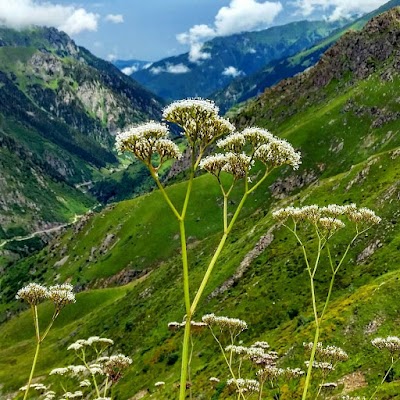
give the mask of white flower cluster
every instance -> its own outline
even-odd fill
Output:
[[[36,305],[48,297],[48,289],[44,286],[34,283],[29,283],[29,284],[21,289],[17,292],[16,299],[20,299],[23,300],[32,305]]]
[[[328,390],[335,390],[338,386],[338,384],[334,382],[327,382],[325,383],[324,383],[320,385],[321,389]]]
[[[316,349],[316,355],[325,361],[330,361],[334,363],[339,362],[343,362],[348,360],[348,355],[344,350],[339,347],[331,345],[324,347],[322,343],[318,341]],[[307,350],[311,352],[314,343],[310,342],[311,343],[303,343],[303,347]]]
[[[268,343],[264,341],[256,341],[255,343],[251,345],[251,347],[264,349],[264,350],[269,348],[270,347]]]
[[[288,380],[292,379],[296,379],[304,375],[306,373],[299,368],[292,369],[290,368],[279,368],[274,365],[267,365],[259,370],[258,370],[256,374],[260,381],[272,381],[276,380],[281,377]]]
[[[165,386],[165,382],[161,381],[159,381],[155,383],[154,386],[160,388],[160,387],[164,387]]]
[[[276,367],[275,365],[269,365],[264,367],[264,368],[257,371],[256,374],[259,380],[264,382],[268,380],[269,381],[273,381],[277,379],[283,375],[284,373],[284,369]]]
[[[74,350],[76,351],[82,349],[86,346],[92,346],[98,344],[105,348],[113,344],[114,343],[112,339],[97,337],[99,336],[92,336],[85,340],[86,339],[80,339],[70,345],[67,349],[68,350]]]
[[[204,322],[191,321],[190,324],[191,322],[192,331],[203,330],[201,329],[209,326]],[[168,329],[174,331],[185,327],[185,322],[181,322],[181,323],[175,321],[173,322],[168,323]]]
[[[333,365],[331,363],[327,362],[322,362],[314,361],[312,365],[313,368],[322,370],[326,372],[327,371],[332,371],[335,369]],[[307,369],[309,365],[309,361],[305,361],[305,365],[307,366]]]
[[[215,377],[210,377],[209,380],[210,382],[215,384],[220,382],[220,379],[219,379]]]
[[[234,126],[227,120],[218,115],[219,109],[212,101],[196,98],[194,99],[185,99],[174,102],[165,108],[163,112],[163,116],[165,120],[175,123],[182,128],[188,141],[191,146],[199,145],[203,149],[219,137],[227,134],[235,130]]]
[[[355,397],[347,395],[345,395],[340,398],[342,400],[366,400],[366,397],[362,397],[358,396]]]
[[[131,152],[139,159],[149,166],[151,164],[153,155],[158,154],[160,159],[159,162],[159,166],[168,159],[179,159],[182,155],[178,147],[172,140],[168,139],[169,132],[167,126],[153,121],[151,121],[141,125],[130,127],[116,135],[116,147],[118,152],[121,153],[127,151]]]
[[[389,336],[385,338],[379,338],[381,337],[376,338],[371,341],[372,345],[381,350],[387,350],[392,353],[399,352],[400,350],[400,338],[399,338],[395,336]]]
[[[294,170],[298,169],[301,162],[301,158],[300,153],[296,152],[290,143],[284,140],[275,138],[269,142],[259,147],[254,154],[254,158],[259,160],[265,164],[269,164],[274,167],[277,167],[283,165],[290,165]]]
[[[132,359],[122,354],[118,354],[110,357],[103,365],[103,369],[105,374],[109,377],[112,382],[117,382],[121,378],[123,370],[128,368],[132,363]]]
[[[73,286],[69,284],[66,284],[51,286],[48,288],[42,285],[35,283],[30,283],[21,289],[17,293],[16,298],[23,300],[32,305],[37,305],[43,300],[48,299],[52,301],[58,311],[62,309],[66,304],[76,303],[75,295],[72,290],[73,290]]]
[[[272,213],[273,218],[283,222],[290,218],[295,222],[306,221],[313,224],[317,224],[323,229],[332,232],[344,227],[346,225],[337,217],[344,216],[356,223],[363,223],[369,225],[377,224],[382,220],[372,210],[365,208],[357,208],[355,204],[341,206],[334,204],[332,204],[325,207],[320,207],[316,205],[312,205],[300,207],[289,207],[277,210]]]
[[[76,301],[75,296],[73,292],[73,286],[70,284],[63,284],[59,285],[51,286],[49,288],[48,298],[55,304],[57,310],[60,310],[68,304],[75,303]]]
[[[234,378],[227,380],[227,385],[230,386],[234,386],[237,388],[237,392],[240,393],[252,393],[259,392],[260,388],[259,382],[255,380],[251,379],[241,379],[243,378],[233,379]]]
[[[50,371],[49,375],[64,375],[69,374],[75,376],[83,373],[87,371],[87,368],[83,365],[71,365],[67,367],[57,368],[56,368]]]
[[[91,382],[87,379],[82,380],[79,384],[80,386],[81,387],[87,387],[91,386]]]
[[[207,314],[202,317],[202,321],[210,327],[214,326],[219,327],[221,331],[225,330],[229,332],[234,335],[236,335],[247,329],[247,323],[244,321],[239,319],[233,318],[223,317],[225,316],[219,317],[215,316],[215,314]]]
[[[226,154],[219,153],[205,158],[199,166],[218,177],[221,172],[226,172],[231,174],[237,179],[244,177],[250,170],[256,160],[258,160],[267,165],[274,167],[286,164],[290,165],[296,170],[300,163],[300,154],[294,151],[293,147],[286,141],[276,138],[269,132],[260,128],[252,127],[254,128],[248,128],[241,132],[233,132],[225,138],[218,141],[217,146],[227,152]],[[248,151],[248,156],[244,151]]]
[[[73,392],[68,392],[64,393],[62,397],[61,396],[61,400],[67,400],[76,398],[81,397],[83,397],[83,392],[81,391],[77,391]]]
[[[277,359],[279,358],[277,353],[272,351],[265,352],[265,348],[260,347],[252,345],[251,347],[239,346],[234,345],[230,345],[225,348],[225,352],[231,352],[240,356],[245,359],[248,359],[258,366],[274,365]],[[258,343],[262,343],[263,346],[268,345],[266,342],[256,342]]]
[[[55,398],[56,394],[55,392],[50,390],[50,391],[45,392],[43,395],[43,400],[53,400]]]
[[[41,383],[35,383],[30,385],[30,388],[32,388],[38,391],[43,391],[47,390],[47,387]],[[18,389],[21,391],[26,391],[28,385],[26,385]]]

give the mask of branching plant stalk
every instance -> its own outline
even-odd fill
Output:
[[[31,308],[33,316],[35,329],[36,339],[36,346],[34,358],[32,364],[31,370],[28,381],[26,389],[24,395],[23,400],[27,399],[28,394],[32,381],[37,361],[41,343],[38,317],[37,306],[32,304]]]
[[[221,343],[211,328],[210,329],[212,335],[220,348],[221,352],[230,372],[231,375],[235,382],[236,382],[236,376],[233,370],[232,365],[232,360],[233,352],[231,349],[229,359],[227,357],[225,353],[225,351]],[[238,384],[236,383],[239,394],[238,393],[238,398],[242,397],[245,400],[244,394],[242,393]],[[231,341],[232,346],[234,342],[233,340],[232,340]]]
[[[379,388],[385,381],[389,375],[389,374],[392,370],[397,362],[399,361],[399,359],[395,360],[394,359],[393,355],[392,354],[391,360],[391,364],[389,368],[384,376],[381,381],[379,385],[378,385],[373,393],[369,399],[369,400],[373,400],[375,395],[377,392]]]
[[[338,264],[335,266],[333,262],[329,244],[327,238],[324,242],[316,225],[315,227],[318,238],[318,250],[316,259],[312,273],[311,271],[306,249],[303,243],[297,234],[296,229],[293,230],[289,228],[295,235],[302,248],[308,271],[310,278],[310,286],[312,299],[312,303],[315,323],[315,330],[314,339],[308,366],[305,384],[303,391],[302,400],[306,400],[308,390],[311,380],[312,371],[315,355],[320,333],[320,328],[327,309],[329,304],[336,276],[352,245],[360,234],[361,233],[357,230],[356,235],[352,238]],[[315,291],[314,279],[320,260],[321,253],[326,244],[328,256],[332,274],[328,291],[324,306],[320,315],[318,315]]]

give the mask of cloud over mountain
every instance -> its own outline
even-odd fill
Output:
[[[306,17],[315,12],[326,12],[328,20],[334,21],[343,18],[347,18],[354,14],[361,14],[372,11],[387,2],[387,0],[350,0],[352,1],[344,0],[298,0],[294,3],[299,7],[299,13]]]
[[[258,2],[255,0],[231,0],[230,5],[220,8],[214,19],[214,26],[202,24],[195,25],[186,32],[177,35],[177,39],[181,44],[190,44],[189,60],[192,62],[197,62],[211,57],[208,53],[202,51],[202,44],[206,41],[218,36],[226,36],[247,31],[265,28],[272,23],[276,16],[281,12],[283,8],[281,2],[269,2],[271,1]]]
[[[9,27],[18,29],[33,25],[46,26],[54,26],[70,35],[77,34],[85,30],[92,31],[97,31],[99,15],[85,10],[84,8],[71,5],[52,4],[48,2],[42,2],[34,0],[11,0],[13,1],[0,0],[0,20],[2,25]]]

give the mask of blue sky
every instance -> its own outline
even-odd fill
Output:
[[[152,61],[191,50],[192,59],[201,59],[201,44],[212,37],[227,35],[244,31],[263,29],[270,26],[283,24],[294,20],[324,18],[333,20],[338,18],[370,11],[384,4],[387,0],[207,0],[91,0],[46,0],[0,0],[0,20],[7,26],[18,28],[34,24],[39,25],[54,26],[69,33],[78,44],[86,47],[95,54],[103,58],[137,59]]]

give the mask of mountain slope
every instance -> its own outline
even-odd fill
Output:
[[[239,125],[258,124],[287,139],[301,151],[303,164],[297,172],[282,171],[274,176],[250,198],[217,264],[195,319],[211,312],[247,320],[250,329],[241,336],[246,346],[257,340],[266,340],[284,356],[285,366],[302,367],[305,357],[302,344],[311,340],[313,326],[312,309],[308,292],[309,278],[302,260],[302,249],[286,231],[275,226],[269,211],[289,205],[357,203],[375,210],[382,218],[382,223],[357,240],[337,278],[322,338],[325,343],[341,346],[349,353],[350,360],[337,368],[329,378],[333,382],[344,376],[348,382],[357,372],[364,386],[345,388],[351,396],[371,396],[388,368],[387,359],[369,344],[374,337],[398,334],[400,327],[398,315],[400,252],[399,208],[400,156],[400,121],[398,114],[399,61],[400,9],[395,9],[369,22],[362,31],[345,35],[314,68],[269,90],[235,118]],[[145,196],[121,203],[87,217],[34,257],[15,264],[4,272],[1,283],[4,312],[16,306],[11,301],[17,289],[29,280],[49,282],[71,280],[78,289],[87,289],[56,325],[43,347],[42,361],[36,374],[42,378],[51,368],[73,362],[65,347],[76,339],[96,335],[112,337],[116,342],[116,348],[133,357],[134,361],[128,375],[116,386],[116,393],[122,400],[134,397],[176,399],[182,333],[167,330],[167,322],[182,320],[184,312],[177,224],[157,190]],[[221,210],[217,183],[208,174],[196,178],[187,227],[191,286],[195,290],[222,234]],[[23,312],[0,326],[3,342],[0,352],[0,382],[4,384],[3,392],[8,393],[24,383],[33,353],[33,329],[28,312]],[[224,399],[229,397],[225,389],[226,367],[211,336],[205,332],[195,336],[192,370],[193,392],[207,398]],[[382,399],[397,398],[400,387],[396,368],[393,381],[384,383],[375,396]],[[317,292],[320,298],[329,285],[325,269],[321,267],[317,276]],[[184,201],[185,182],[167,188],[171,198]],[[268,234],[272,240],[262,252],[254,253],[254,249],[260,249],[260,240]],[[161,380],[167,382],[163,394],[155,393],[154,383]],[[209,384],[209,376],[218,376],[222,382],[215,391]],[[286,399],[297,399],[299,394],[288,394],[289,387],[285,386]],[[123,285],[130,282],[129,286],[95,290],[89,288]],[[248,262],[240,277],[234,275],[244,262]],[[41,307],[41,315],[50,315],[50,306]],[[337,245],[334,253],[342,254],[345,249]],[[344,384],[331,394],[340,396]]]
[[[320,21],[300,21],[281,26],[274,27],[258,32],[250,32],[224,37],[219,37],[205,43],[201,51],[209,54],[210,58],[197,63],[190,61],[188,53],[173,57],[167,58],[152,64],[149,68],[140,70],[132,74],[132,77],[157,94],[166,99],[176,99],[199,96],[206,97],[216,90],[225,86],[237,75],[247,75],[253,73],[270,61],[294,54],[305,48],[309,47],[327,36],[334,30],[343,24],[343,22],[331,23]]]
[[[22,31],[0,28],[0,134],[2,159],[0,171],[3,178],[0,183],[0,224],[3,237],[9,237],[70,219],[75,214],[81,214],[96,202],[94,198],[78,189],[79,184],[101,178],[101,169],[108,164],[118,164],[113,148],[113,132],[126,124],[159,117],[161,107],[160,101],[109,63],[97,58],[85,49],[77,46],[67,35],[52,28],[34,28]]]
[[[311,47],[294,55],[270,62],[262,68],[253,74],[249,76],[235,78],[230,84],[209,96],[212,99],[218,104],[223,113],[236,104],[243,102],[250,98],[260,94],[267,88],[272,86],[282,80],[293,76],[314,65],[319,60],[323,53],[348,31],[362,29],[370,19],[396,6],[400,6],[400,0],[392,0],[387,3],[376,10],[361,17],[349,24],[332,32],[329,36]]]

